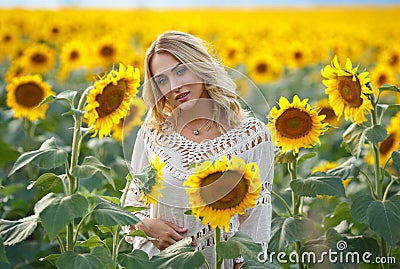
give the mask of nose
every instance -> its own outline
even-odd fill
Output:
[[[171,91],[179,91],[182,87],[182,85],[180,81],[178,80],[180,79],[174,78],[170,78],[170,81]]]

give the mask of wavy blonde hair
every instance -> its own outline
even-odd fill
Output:
[[[236,98],[236,84],[216,58],[212,57],[207,50],[207,44],[202,40],[190,34],[177,31],[167,31],[158,36],[156,40],[151,44],[146,53],[144,65],[145,74],[144,75],[143,98],[149,110],[145,122],[148,128],[156,130],[156,134],[168,133],[174,130],[176,126],[176,118],[173,113],[174,108],[166,99],[152,78],[153,76],[150,65],[153,56],[158,53],[169,53],[199,77],[203,80],[205,88],[211,98],[214,102],[213,120],[218,123],[222,123],[231,128],[237,127],[247,115]],[[226,131],[219,125],[220,132]]]

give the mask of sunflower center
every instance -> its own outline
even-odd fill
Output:
[[[276,128],[279,133],[283,136],[292,139],[299,138],[305,136],[309,133],[312,128],[312,119],[309,114],[297,108],[290,108],[285,111],[281,114],[276,121]]]
[[[12,37],[10,35],[6,34],[3,38],[3,41],[6,42],[7,42],[11,41]]]
[[[390,57],[389,65],[394,66],[396,66],[399,62],[399,55],[395,54],[393,55],[392,55],[391,59]]]
[[[41,64],[45,62],[46,62],[47,58],[46,56],[40,53],[36,53],[31,56],[32,63],[33,62],[37,64]]]
[[[79,58],[79,52],[75,50],[73,50],[69,55],[69,59],[72,60],[77,60],[75,59]]]
[[[379,152],[383,155],[387,154],[390,150],[391,151],[393,144],[395,140],[395,137],[393,133],[391,133],[384,141],[383,140],[379,146]]]
[[[358,80],[353,81],[351,76],[340,76],[338,79],[338,89],[340,94],[347,104],[352,107],[358,107],[362,104],[363,100],[361,97],[361,86]]]
[[[36,106],[40,104],[40,103],[43,99],[43,90],[36,84],[32,82],[31,82],[19,85],[15,91],[15,94],[16,102],[22,106],[31,108]]]
[[[294,58],[297,60],[301,60],[303,57],[303,53],[299,51],[296,51],[294,54]]]
[[[388,80],[386,75],[385,74],[381,74],[378,78],[378,82],[379,86],[382,85],[386,84]]]
[[[110,46],[103,46],[100,51],[100,54],[105,57],[110,57],[114,55],[114,48]]]
[[[230,49],[228,53],[228,58],[230,59],[234,59],[236,55],[236,50],[234,49]]]
[[[51,31],[53,34],[58,34],[60,32],[59,28],[55,27],[53,27]]]
[[[208,205],[215,209],[222,209],[233,208],[239,205],[243,200],[247,192],[248,186],[246,179],[244,178],[242,174],[235,171],[227,171],[223,173],[221,172],[214,173],[209,175],[202,180],[201,185],[200,194],[204,202]]]
[[[106,117],[108,115],[116,110],[120,105],[124,99],[124,95],[126,91],[126,82],[123,80],[119,80],[121,81],[118,81],[117,85],[113,85],[112,83],[108,84],[103,90],[102,94],[100,94],[96,97],[96,101],[99,103],[99,107],[95,108],[100,118]]]
[[[327,107],[320,109],[319,115],[326,115],[325,120],[329,120],[334,118],[336,117],[333,109],[329,108],[325,108]]]
[[[256,68],[257,72],[260,73],[265,73],[268,69],[268,65],[265,63],[259,63]]]

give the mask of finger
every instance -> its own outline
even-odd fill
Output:
[[[184,237],[180,234],[175,231],[176,230],[172,230],[168,232],[167,231],[167,235],[173,242],[174,243],[183,239]],[[169,242],[171,242],[170,240]]]
[[[184,233],[188,231],[188,229],[183,227],[181,227],[173,223],[166,221],[166,225],[167,224],[177,232],[180,233]]]

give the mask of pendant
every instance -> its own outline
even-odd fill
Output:
[[[197,130],[193,130],[193,134],[195,135],[199,135],[200,131],[199,133],[199,130],[195,129]]]

